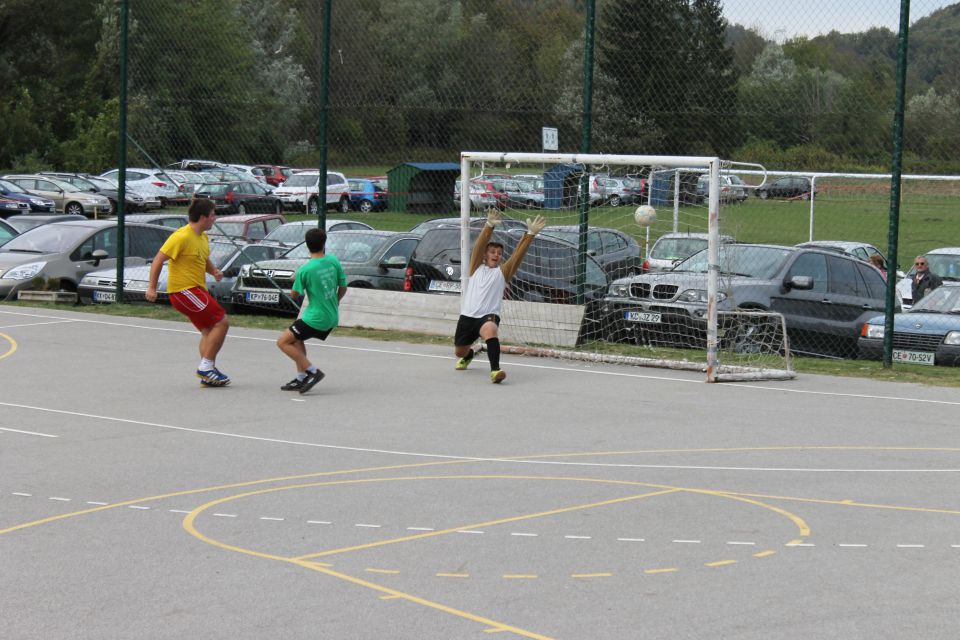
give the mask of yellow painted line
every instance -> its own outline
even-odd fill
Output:
[[[804,541],[801,539],[795,539],[785,543],[785,546],[793,546],[797,545],[804,544]]]
[[[381,600],[388,600],[401,598],[401,596],[397,595],[385,595],[380,597]]]
[[[777,552],[773,550],[766,550],[764,551],[753,554],[753,557],[757,558],[761,558],[768,557],[775,554]]]
[[[0,355],[0,360],[1,360],[13,354],[17,349],[17,341],[10,336],[6,334],[0,333],[0,337],[7,341],[9,345],[7,351]]]
[[[705,563],[705,566],[710,567],[716,567],[725,566],[738,563],[738,560],[727,559],[729,560],[723,560]]]
[[[329,563],[317,562],[313,562],[315,563],[310,563],[317,567],[330,567],[335,566]]]
[[[399,570],[378,569],[372,568],[366,568],[365,571],[370,573],[387,574],[394,574],[392,575],[400,574]]]
[[[504,574],[502,577],[505,579],[537,579],[539,575],[533,574]]]
[[[644,570],[644,574],[655,574],[664,573],[677,572],[679,568],[662,568],[658,569],[652,569]]]
[[[485,628],[484,633],[498,633],[508,631],[507,629],[499,628],[489,628],[491,629],[486,629]]]
[[[457,573],[440,572],[436,573],[436,577],[441,577],[462,578],[469,578],[469,574],[465,573]]]
[[[784,509],[746,497],[741,494],[730,494],[720,491],[716,491],[689,489],[684,490],[695,493],[721,496],[759,506],[767,509],[784,516],[793,521],[798,528],[800,535],[805,537],[810,535],[810,531],[809,527],[803,519],[796,515]]]
[[[584,574],[571,574],[571,578],[589,578],[608,577],[612,577],[613,573],[586,573]]]

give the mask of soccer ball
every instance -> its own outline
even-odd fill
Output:
[[[635,221],[639,226],[644,227],[650,226],[652,224],[656,221],[656,211],[651,205],[641,205],[635,210],[634,217]]]

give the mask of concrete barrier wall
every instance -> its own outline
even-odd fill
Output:
[[[366,289],[350,288],[340,304],[340,326],[416,332],[453,337],[459,315],[460,296],[456,295],[437,295]],[[500,337],[504,343],[519,344],[534,344],[558,347],[575,347],[584,313],[584,306],[508,301],[504,301],[501,319]]]

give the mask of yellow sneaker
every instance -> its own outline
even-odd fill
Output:
[[[506,377],[505,371],[501,370],[496,370],[490,372],[490,378],[492,383],[497,384],[501,383]]]

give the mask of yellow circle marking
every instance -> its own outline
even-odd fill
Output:
[[[13,354],[17,349],[17,343],[15,339],[10,336],[6,334],[0,333],[0,338],[3,338],[9,345],[7,351],[0,355],[0,360],[4,359],[9,356]]]

